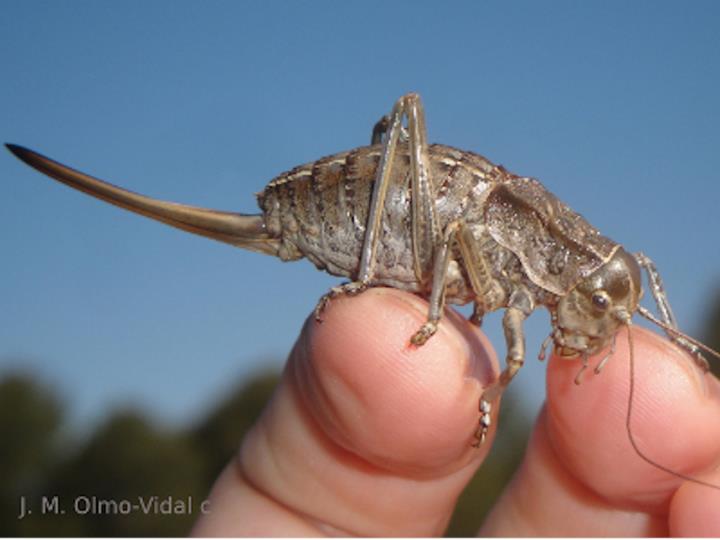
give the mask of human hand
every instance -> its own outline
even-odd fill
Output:
[[[297,536],[338,535],[427,536],[443,534],[457,497],[491,449],[496,417],[487,442],[478,450],[472,448],[479,396],[499,371],[494,351],[481,331],[448,309],[437,334],[419,349],[408,345],[408,339],[426,319],[426,302],[397,290],[372,288],[357,297],[333,300],[324,313],[323,325],[309,319],[291,353],[280,384],[262,416],[244,440],[239,453],[218,479],[210,497],[211,512],[199,519],[192,533],[210,536]],[[500,536],[599,536],[720,535],[720,491],[684,481],[645,463],[631,448],[625,427],[629,380],[626,330],[618,335],[616,352],[598,377],[589,372],[579,387],[573,383],[579,362],[552,358],[548,367],[547,402],[539,416],[524,462],[479,533]],[[720,383],[710,375],[700,375],[687,356],[657,334],[634,327],[635,359],[635,398],[631,428],[643,452],[656,461],[675,470],[697,475],[712,468],[720,457]],[[720,470],[702,475],[702,479],[720,485]]]

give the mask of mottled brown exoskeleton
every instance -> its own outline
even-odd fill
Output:
[[[611,346],[594,371],[599,372],[612,352],[617,328],[628,324],[636,311],[651,319],[651,314],[641,307],[641,269],[645,269],[662,320],[654,319],[672,339],[690,352],[705,371],[708,366],[698,352],[698,343],[679,333],[656,269],[647,256],[627,253],[621,245],[607,238],[543,187],[536,179],[516,175],[474,153],[427,143],[423,109],[418,94],[401,97],[373,131],[371,145],[326,157],[277,176],[257,197],[262,214],[247,215],[203,209],[155,200],[90,177],[22,147],[7,145],[16,156],[50,177],[100,199],[173,226],[240,247],[275,256],[285,261],[307,258],[319,268],[351,280],[323,295],[316,309],[317,318],[328,301],[339,294],[357,294],[371,286],[387,286],[413,292],[429,299],[428,319],[409,340],[420,347],[436,332],[445,303],[474,303],[472,320],[479,325],[484,313],[504,309],[503,326],[507,344],[506,366],[499,379],[482,394],[476,445],[483,443],[489,428],[491,407],[522,365],[525,357],[523,320],[540,305],[550,311],[552,330],[541,351],[552,341],[561,356],[581,358],[582,364],[576,383],[591,355]]]

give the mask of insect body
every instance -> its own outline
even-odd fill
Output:
[[[110,203],[188,231],[285,260],[307,258],[319,268],[351,280],[322,297],[315,311],[318,318],[329,299],[340,294],[357,294],[371,286],[384,285],[410,291],[430,299],[427,321],[409,340],[419,347],[435,333],[445,303],[475,303],[472,320],[479,324],[484,313],[504,309],[503,325],[507,344],[506,366],[499,379],[481,396],[477,445],[483,442],[489,429],[491,406],[522,365],[526,356],[522,322],[536,307],[545,306],[551,314],[552,330],[546,343],[552,341],[560,355],[581,358],[583,372],[590,356],[612,343],[618,327],[629,324],[634,312],[651,317],[640,305],[642,267],[648,274],[651,291],[663,320],[657,321],[671,338],[693,354],[704,369],[708,369],[694,341],[678,332],[656,268],[644,254],[632,255],[599,232],[534,179],[513,174],[478,155],[441,145],[427,145],[422,103],[416,94],[401,96],[390,113],[374,127],[371,145],[327,157],[277,176],[257,197],[262,214],[248,215],[208,210],[151,199],[90,177],[22,147],[8,144],[8,148],[23,161],[57,180]],[[599,372],[609,355],[594,368]]]

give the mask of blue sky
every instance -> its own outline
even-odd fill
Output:
[[[121,2],[3,1],[0,5],[0,50],[4,51],[0,92],[0,138],[30,147],[91,174],[156,197],[225,210],[255,212],[254,196],[271,178],[295,165],[367,143],[373,123],[406,91],[419,91],[425,102],[430,140],[475,151],[519,174],[534,176],[601,230],[633,251],[643,250],[658,263],[682,327],[697,333],[711,295],[719,289],[720,111],[720,2]],[[279,367],[316,299],[338,280],[318,272],[307,261],[289,264],[183,233],[108,206],[50,181],[0,152],[0,245],[3,253],[0,274],[0,373],[22,366],[58,385],[78,426],[97,421],[111,406],[133,404],[148,407],[158,419],[179,423],[199,417],[239,379],[269,365]],[[529,364],[517,381],[533,409],[542,397],[544,368],[532,359],[547,328],[547,316],[535,315],[529,323]],[[488,320],[488,331],[502,355],[504,348],[497,316]]]

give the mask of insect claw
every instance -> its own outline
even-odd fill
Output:
[[[468,319],[470,323],[481,328],[484,316],[484,309],[480,308],[477,303],[475,303],[472,314]]]
[[[314,318],[317,323],[322,323],[323,321],[322,317],[322,313],[326,307],[330,300],[329,294],[327,294],[322,296],[316,305],[314,312]]]
[[[479,403],[479,411],[484,414],[489,414],[491,411],[492,407],[491,403],[485,400],[486,399],[481,399]]]
[[[491,403],[482,398],[480,399],[479,405],[479,409],[482,414],[479,420],[479,425],[475,433],[475,442],[471,445],[475,448],[479,448],[484,442],[487,437],[492,421],[490,413],[492,407]]]
[[[436,333],[438,326],[437,321],[428,321],[412,336],[410,340],[411,344],[419,347],[425,344],[430,337]]]
[[[322,313],[326,308],[332,299],[345,295],[352,296],[359,294],[368,288],[368,284],[361,281],[355,282],[347,282],[331,288],[327,293],[320,298],[314,310],[314,318],[318,323],[322,323]]]

